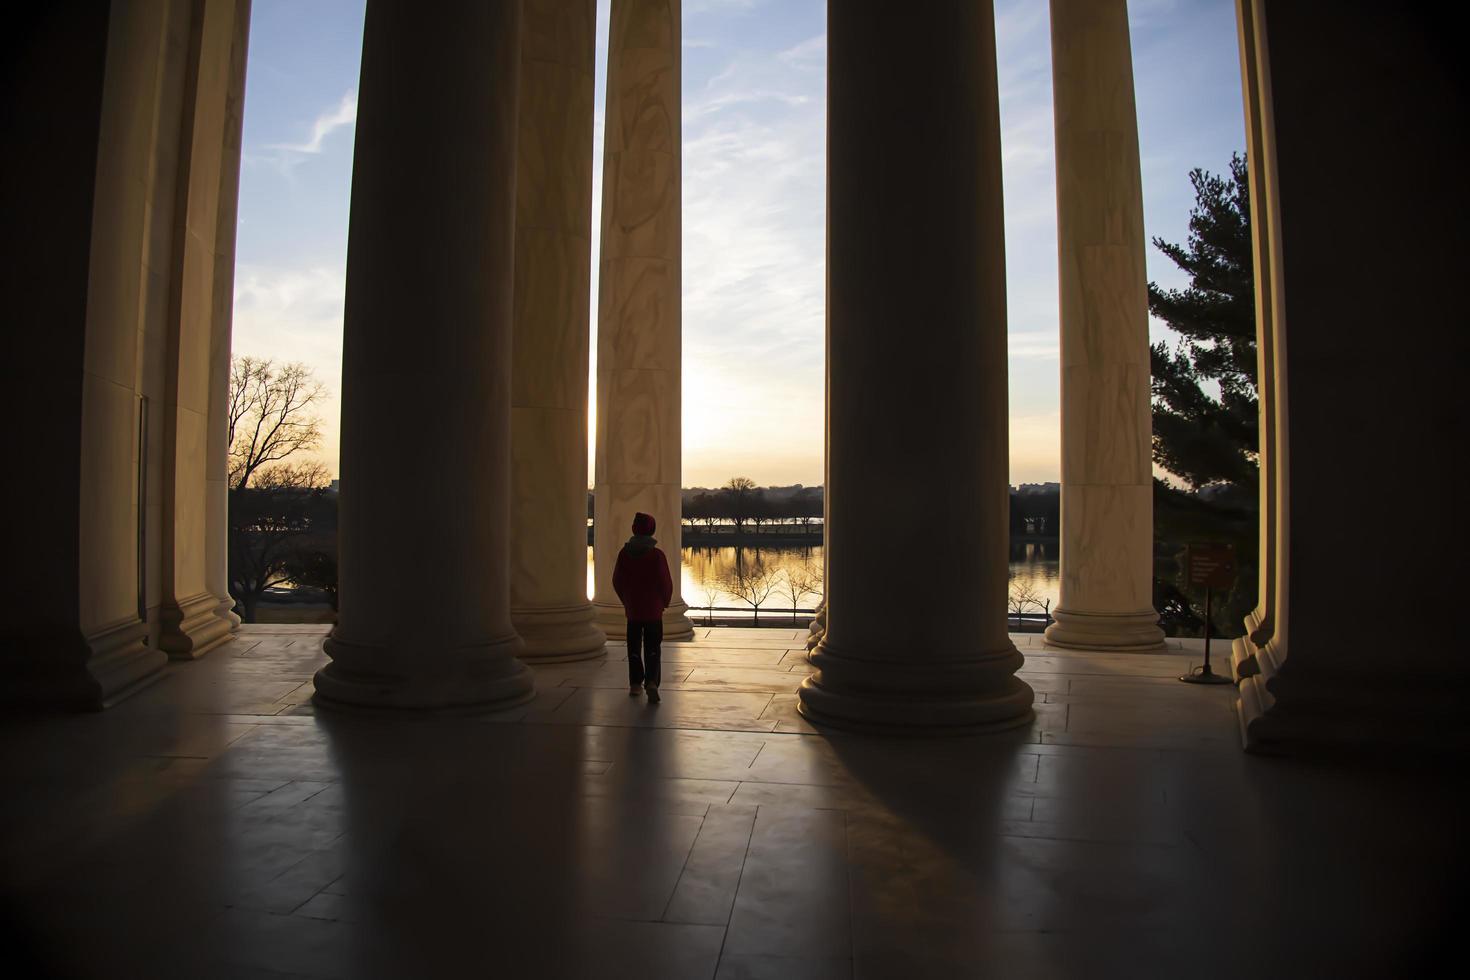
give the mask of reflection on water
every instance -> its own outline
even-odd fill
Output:
[[[731,546],[693,546],[682,548],[682,597],[691,607],[720,606],[748,608],[748,604],[721,588],[719,583],[735,569],[737,548]],[[1056,609],[1059,597],[1058,546],[1056,542],[1012,542],[1010,549],[1010,575],[1012,579],[1030,582],[1044,599],[1051,599],[1051,609]],[[743,560],[760,562],[769,568],[809,569],[816,572],[819,590],[824,548],[820,545],[808,546],[791,544],[776,547],[742,548]],[[791,602],[783,579],[761,609],[777,612],[783,607],[790,610]],[[588,546],[587,591],[590,599],[594,592],[593,548]],[[799,601],[800,608],[813,609],[820,600],[820,594],[803,596]],[[922,605],[926,598],[921,586],[911,601]]]

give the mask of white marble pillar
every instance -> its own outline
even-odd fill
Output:
[[[595,463],[595,605],[598,623],[613,636],[624,633],[624,611],[612,587],[612,570],[620,547],[630,535],[633,515],[640,511],[652,514],[658,523],[657,538],[670,563],[676,593],[664,619],[664,639],[690,638],[693,631],[680,590],[681,533],[681,250],[680,0],[612,0],[608,59],[598,324],[596,450]]]
[[[190,35],[190,62],[198,71],[186,86],[171,273],[162,428],[162,593],[159,647],[176,659],[196,658],[226,639],[234,623],[220,612],[229,590],[217,580],[224,558],[223,491],[225,476],[221,446],[226,393],[218,386],[220,370],[228,371],[228,320],[233,278],[233,251],[244,63],[249,7],[234,0],[208,0],[195,6]],[[221,325],[225,349],[221,366]]]
[[[420,709],[465,709],[516,703],[532,696],[532,683],[510,615],[510,450],[512,305],[520,3],[426,5],[412,0],[370,0],[366,12],[353,176],[344,332],[341,455],[339,620],[325,646],[333,661],[315,675],[318,704]]]
[[[511,596],[513,624],[525,643],[522,659],[540,661],[585,659],[605,653],[605,636],[595,625],[586,590],[587,383],[589,335],[591,184],[596,16],[594,0],[525,0],[521,45],[512,398]]]
[[[212,296],[208,426],[206,449],[206,576],[208,592],[217,599],[216,613],[232,631],[240,625],[240,618],[233,612],[234,600],[229,591],[228,544],[228,407],[239,180],[241,157],[245,72],[247,60],[251,0],[226,0],[235,10],[236,31],[230,50],[229,83],[224,95],[223,154],[221,158]]]
[[[813,722],[851,729],[929,734],[987,731],[1026,725],[1032,718],[1033,691],[1014,675],[1023,660],[1007,636],[1007,389],[1005,277],[1000,141],[992,5],[981,3],[925,4],[923,16],[894,16],[879,4],[832,3],[828,11],[828,290],[827,625],[810,659],[816,670],[800,689],[799,711]],[[928,605],[942,615],[916,615],[906,607],[921,580]]]
[[[1051,646],[1097,650],[1163,650],[1163,636],[1152,602],[1152,503],[1150,381],[1144,232],[1137,130],[1126,0],[1051,0],[1051,21],[1055,119],[1062,376],[1061,595],[1045,640]]]
[[[1250,211],[1253,240],[1253,271],[1256,288],[1257,361],[1259,498],[1258,602],[1245,618],[1246,634],[1232,643],[1232,667],[1236,681],[1260,672],[1258,656],[1274,632],[1274,592],[1276,584],[1276,471],[1278,455],[1276,448],[1276,391],[1267,381],[1276,375],[1274,344],[1269,228],[1273,216],[1264,205],[1266,193],[1259,168],[1249,168]],[[1260,63],[1254,39],[1254,9],[1251,3],[1237,3],[1237,21],[1241,58],[1248,160],[1266,154],[1266,123]]]
[[[1464,604],[1463,556],[1470,545],[1463,444],[1470,417],[1462,390],[1467,348],[1462,301],[1454,288],[1403,289],[1403,283],[1452,283],[1463,273],[1463,208],[1447,203],[1444,189],[1460,179],[1463,134],[1443,116],[1463,88],[1456,43],[1411,7],[1345,1],[1333,18],[1292,0],[1240,0],[1236,9],[1249,26],[1251,106],[1259,112],[1248,128],[1255,245],[1269,274],[1256,282],[1271,342],[1270,374],[1259,383],[1275,410],[1269,470],[1274,490],[1274,585],[1270,596],[1271,636],[1256,652],[1257,672],[1240,680],[1238,709],[1244,746],[1255,752],[1327,751],[1349,757],[1461,759],[1470,745],[1464,651],[1448,638]],[[1406,564],[1405,509],[1394,505],[1410,494],[1432,524]],[[1384,634],[1390,610],[1440,624],[1438,632]],[[1375,190],[1372,207],[1344,208],[1341,204],[1370,185]]]

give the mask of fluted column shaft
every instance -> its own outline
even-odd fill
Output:
[[[325,647],[332,660],[316,677],[317,701],[401,708],[450,708],[513,703],[531,696],[530,672],[516,659],[522,645],[511,624],[509,596],[510,396],[520,3],[428,5],[409,0],[370,0],[366,13],[353,177],[344,331],[341,457],[339,619]]]
[[[1464,89],[1457,38],[1418,7],[1344,0],[1327,19],[1311,6],[1284,0],[1242,0],[1237,6],[1249,47],[1246,78],[1255,119],[1248,121],[1254,242],[1268,275],[1256,283],[1260,303],[1271,311],[1258,327],[1270,331],[1271,374],[1259,382],[1275,413],[1268,468],[1274,488],[1274,585],[1270,599],[1272,634],[1256,651],[1258,673],[1241,679],[1238,707],[1244,745],[1253,752],[1330,751],[1354,756],[1461,758],[1470,745],[1464,653],[1450,638],[1465,600],[1462,556],[1470,545],[1463,441],[1470,424],[1462,375],[1467,351],[1462,301],[1456,289],[1404,289],[1403,283],[1451,283],[1463,274],[1464,208],[1444,192],[1462,178],[1462,127],[1446,124],[1444,110]],[[1416,550],[1413,571],[1404,570],[1404,511],[1388,504],[1403,497],[1409,480],[1419,513],[1434,515],[1430,546]],[[1378,628],[1405,591],[1440,629],[1417,636]],[[1376,189],[1372,207],[1344,208],[1342,202],[1369,185]]]
[[[223,109],[225,119],[216,238],[209,380],[209,413],[206,446],[206,572],[208,589],[218,602],[216,613],[232,631],[240,625],[240,617],[233,612],[234,600],[229,591],[228,546],[228,455],[228,411],[236,244],[246,62],[248,52],[250,0],[232,0],[236,10],[236,32],[230,52],[229,79]]]
[[[1163,649],[1163,633],[1152,605],[1152,501],[1150,383],[1144,229],[1136,117],[1126,0],[1051,0],[1055,119],[1062,376],[1061,593],[1054,624],[1045,631],[1048,644],[1071,648],[1115,650]]]
[[[236,624],[228,589],[226,447],[228,368],[246,42],[248,38],[249,0],[209,0],[198,5],[189,31],[190,63],[198,68],[183,87],[182,145],[178,163],[162,427],[162,502],[167,517],[162,527],[160,632],[159,647],[179,660],[198,657],[223,641]]]
[[[817,671],[800,687],[800,711],[813,721],[851,728],[922,733],[975,731],[1025,725],[1032,716],[1033,691],[1014,675],[1022,661],[1006,630],[1008,450],[1004,239],[993,15],[990,3],[924,5],[923,15],[892,18],[879,4],[832,3],[828,12],[828,292],[827,625],[810,659]],[[911,615],[901,609],[916,574],[922,575],[935,616]],[[944,533],[925,537],[920,528],[944,528]]]
[[[594,0],[525,0],[521,44],[512,399],[511,588],[512,622],[525,643],[523,659],[547,661],[592,658],[605,652],[605,636],[593,623],[593,610],[586,594],[587,379],[588,373],[592,150],[596,16]]]
[[[660,544],[670,563],[676,593],[664,617],[665,639],[689,638],[693,632],[680,591],[681,529],[681,247],[680,0],[613,0],[610,19],[599,286],[595,482],[595,606],[599,623],[616,636],[623,631],[624,611],[612,587],[612,569],[636,512],[648,512],[657,519]]]
[[[1276,393],[1270,381],[1276,374],[1271,274],[1271,214],[1266,205],[1267,193],[1259,167],[1249,168],[1253,271],[1256,289],[1258,432],[1258,559],[1257,604],[1245,617],[1246,634],[1232,641],[1232,667],[1237,680],[1259,673],[1258,653],[1268,642],[1275,629],[1276,547],[1276,488],[1278,456],[1276,445]],[[1240,46],[1248,161],[1267,155],[1268,107],[1263,103],[1262,67],[1255,41],[1254,4],[1237,2],[1237,23]]]

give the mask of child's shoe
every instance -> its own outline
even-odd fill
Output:
[[[657,686],[647,686],[647,696],[650,703],[657,703],[661,700]]]

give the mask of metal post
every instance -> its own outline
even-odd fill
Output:
[[[1204,660],[1203,665],[1178,678],[1183,682],[1200,684],[1233,684],[1233,678],[1213,673],[1210,664],[1210,649],[1212,614],[1212,589],[1206,586],[1206,601],[1204,635]]]

